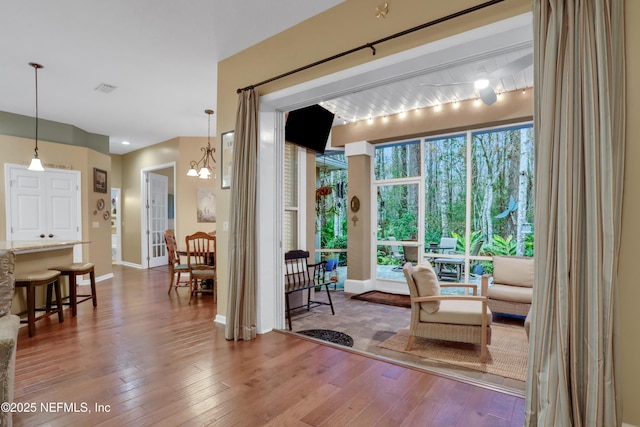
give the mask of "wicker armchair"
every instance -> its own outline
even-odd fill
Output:
[[[493,284],[488,289],[487,296],[490,309],[495,313],[502,313],[526,317],[531,307],[533,295],[534,273],[534,259],[527,257],[519,257],[493,256]],[[483,275],[482,280],[483,286],[488,285],[490,275]]]
[[[407,281],[411,297],[411,311],[410,338],[405,350],[411,350],[415,341],[416,336],[432,339],[480,344],[481,348],[480,360],[485,363],[487,356],[487,347],[491,341],[491,322],[492,314],[487,305],[486,288],[483,288],[479,297],[476,286],[471,284],[440,284],[432,267],[428,262],[423,262],[414,269],[411,263],[406,263],[403,267],[403,272]],[[473,289],[473,295],[440,295],[440,287],[462,287]]]

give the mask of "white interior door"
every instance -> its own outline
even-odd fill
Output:
[[[147,193],[148,197],[147,207],[148,219],[148,247],[149,267],[154,267],[168,264],[168,260],[164,238],[164,233],[168,226],[168,180],[167,176],[156,174],[149,172],[147,175],[148,189]]]
[[[75,239],[78,233],[78,226],[77,209],[79,197],[78,193],[77,178],[75,174],[53,171],[47,171],[46,190],[46,202],[48,215],[47,222],[48,231],[47,235],[49,238],[69,240]]]

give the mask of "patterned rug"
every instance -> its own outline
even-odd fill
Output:
[[[488,346],[488,355],[487,362],[482,364],[479,360],[480,354],[480,346],[472,344],[433,340],[418,337],[415,342],[411,351],[404,351],[408,340],[408,330],[403,330],[378,345],[384,348],[413,355],[422,358],[436,360],[450,364],[493,374],[526,382],[528,354],[528,341],[524,328],[520,327],[501,326],[492,324],[492,344]]]
[[[311,329],[309,330],[296,331],[296,333],[333,343],[349,347],[353,346],[354,342],[352,337],[346,334],[341,332],[323,329]]]
[[[390,293],[379,291],[370,291],[362,294],[354,295],[350,297],[353,299],[360,300],[374,303],[410,308],[411,306],[410,299],[410,295],[403,295]]]

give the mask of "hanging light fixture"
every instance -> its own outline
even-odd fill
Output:
[[[207,146],[200,148],[204,153],[201,159],[197,161],[191,161],[189,171],[187,172],[187,176],[196,176],[202,179],[209,179],[212,177],[216,178],[215,165],[216,162],[214,158],[215,148],[212,148],[210,144],[210,122],[211,116],[215,111],[208,109],[204,111],[208,116],[208,133]]]
[[[38,114],[38,79],[37,74],[39,69],[43,68],[43,66],[37,63],[29,63],[29,65],[35,69],[35,92],[36,96],[35,111],[35,119],[36,124],[35,131],[35,146],[34,155],[28,168],[28,170],[37,171],[44,171],[41,161],[38,156],[38,121],[39,123]]]

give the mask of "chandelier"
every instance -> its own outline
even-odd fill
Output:
[[[191,161],[189,171],[187,172],[187,176],[196,176],[202,179],[216,178],[215,167],[216,162],[214,158],[215,148],[212,148],[210,144],[210,122],[211,116],[215,111],[208,109],[204,111],[208,116],[208,133],[207,146],[200,148],[204,153],[201,159],[197,161]]]
[[[37,74],[39,69],[44,68],[40,64],[32,62],[28,64],[35,69],[35,101],[36,99],[35,108],[35,124],[36,122],[35,131],[35,144],[34,155],[28,168],[28,170],[37,171],[44,171],[42,163],[38,156],[38,97],[38,79]]]

